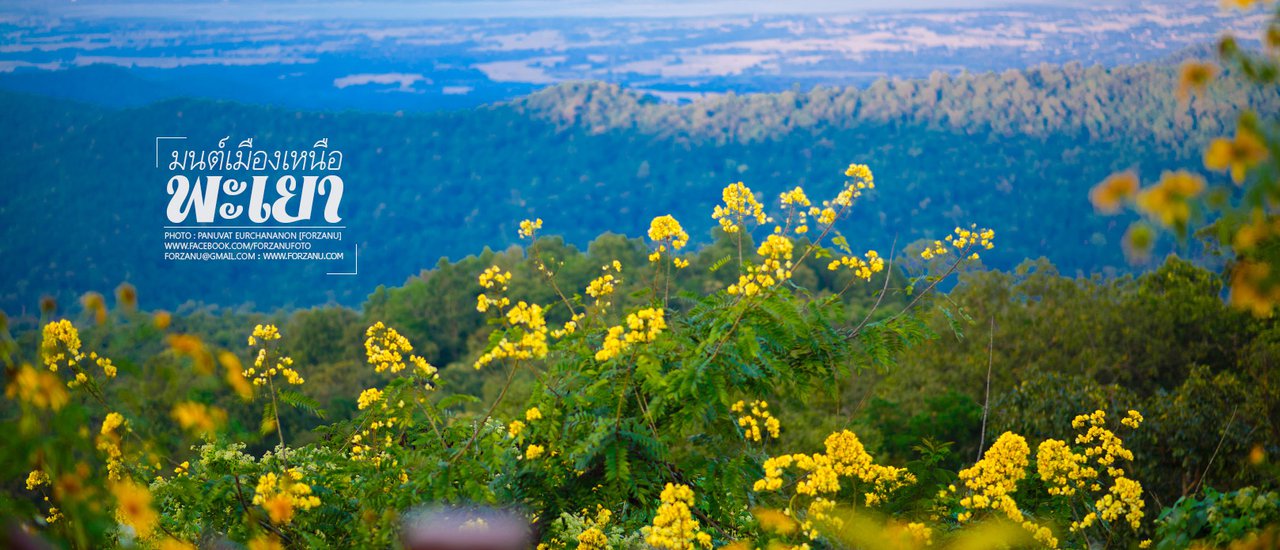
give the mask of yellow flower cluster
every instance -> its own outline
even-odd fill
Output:
[[[374,367],[375,372],[381,373],[387,371],[397,373],[406,368],[404,355],[412,352],[413,348],[408,340],[393,328],[385,326],[382,322],[378,321],[366,330],[366,339],[364,344],[368,363]]]
[[[266,342],[280,339],[281,336],[277,328],[273,325],[267,325],[257,324],[252,333],[248,338],[248,345],[251,346],[257,345],[257,339]]]
[[[259,339],[262,343],[255,357],[254,365],[244,373],[252,382],[256,386],[267,386],[275,375],[282,375],[289,385],[302,385],[305,381],[293,367],[293,359],[287,356],[279,356],[272,362],[272,356],[265,343],[281,338],[275,325],[258,325],[249,339],[251,346],[255,345]]]
[[[759,442],[763,441],[763,433],[767,433],[769,437],[776,438],[780,435],[780,423],[768,410],[768,402],[761,400],[756,400],[751,403],[749,412],[745,401],[740,400],[731,406],[731,412],[742,415],[738,417],[738,425],[743,429],[744,435],[750,441]],[[766,431],[761,430],[762,422]]]
[[[1026,519],[1013,497],[1019,481],[1025,477],[1029,459],[1029,447],[1024,437],[1010,432],[1004,432],[973,467],[960,471],[959,476],[965,488],[966,495],[960,500],[960,504],[965,510],[958,514],[957,521],[964,522],[971,520],[977,512],[987,509],[1001,513],[1010,520],[1019,524],[1044,546],[1054,548],[1058,547],[1058,541],[1051,529]],[[947,490],[954,492],[954,486]]]
[[[884,259],[880,257],[876,251],[872,250],[867,252],[864,259],[853,256],[846,256],[832,261],[827,268],[832,271],[836,271],[842,266],[852,269],[855,277],[869,281],[874,274],[883,271],[885,264]]]
[[[41,355],[45,366],[51,371],[56,372],[61,364],[70,368],[84,358],[81,348],[81,343],[77,329],[66,319],[45,324],[42,332]]]
[[[551,331],[551,336],[555,338],[562,338],[567,335],[575,333],[578,327],[578,322],[582,320],[585,316],[585,313],[574,313],[570,320],[565,322],[561,329],[558,329]]]
[[[137,538],[142,541],[150,538],[159,521],[159,515],[152,506],[152,496],[147,487],[129,480],[125,480],[111,484],[111,491],[116,501],[116,515],[119,522],[132,528]]]
[[[1113,432],[1106,427],[1106,411],[1098,410],[1090,414],[1079,415],[1071,422],[1074,428],[1086,431],[1076,437],[1076,444],[1086,445],[1084,455],[1094,461],[1100,468],[1104,468],[1113,481],[1107,492],[1095,501],[1094,508],[1098,513],[1090,513],[1072,524],[1071,529],[1076,531],[1090,527],[1099,518],[1108,522],[1115,522],[1123,517],[1133,530],[1139,529],[1143,516],[1145,503],[1142,498],[1142,487],[1140,483],[1127,477],[1125,470],[1118,465],[1119,460],[1132,461],[1134,457],[1133,453],[1123,446],[1122,440]],[[1121,421],[1122,425],[1136,430],[1144,419],[1138,411],[1129,410]],[[1094,482],[1089,489],[1100,492],[1102,486]]]
[[[320,499],[313,495],[311,487],[303,482],[303,473],[294,467],[277,476],[275,472],[268,472],[259,478],[253,499],[253,505],[262,506],[273,523],[283,525],[291,522],[296,509],[307,511],[320,505]]]
[[[1122,518],[1135,530],[1139,529],[1144,515],[1143,487],[1140,483],[1131,479],[1120,477],[1115,479],[1110,491],[1095,503],[1095,507],[1103,520],[1114,524]]]
[[[1097,470],[1087,465],[1088,457],[1073,451],[1065,441],[1049,439],[1039,445],[1036,456],[1037,470],[1042,480],[1048,488],[1048,493],[1057,496],[1070,496],[1086,488],[1098,474]]]
[[[116,367],[110,359],[99,355],[95,352],[90,352],[89,357],[93,362],[103,370],[104,375],[108,378],[114,378],[118,372]]]
[[[1106,468],[1109,476],[1120,477],[1124,475],[1124,470],[1115,464],[1119,458],[1131,462],[1134,457],[1131,451],[1125,448],[1121,439],[1105,426],[1106,422],[1106,411],[1098,410],[1093,413],[1085,415],[1080,415],[1073,419],[1072,426],[1077,429],[1088,429],[1085,433],[1078,435],[1076,439],[1077,444],[1086,445],[1085,455],[1093,459],[1102,467]],[[1130,411],[1127,426],[1136,427],[1142,417],[1135,411]]]
[[[755,197],[752,191],[740,181],[726,186],[722,192],[723,206],[717,205],[713,211],[712,218],[718,221],[724,231],[731,234],[737,233],[743,229],[747,220],[754,219],[757,224],[764,224],[767,220],[762,204]]]
[[[520,222],[520,227],[518,232],[520,237],[525,238],[532,238],[538,230],[542,228],[543,222],[540,218],[533,220],[524,220]]]
[[[215,433],[226,421],[228,416],[226,411],[218,407],[205,405],[197,402],[188,401],[176,404],[171,411],[172,418],[178,423],[180,427],[197,435]]]
[[[511,421],[508,425],[508,436],[514,439],[520,436],[526,426],[526,422],[532,423],[543,418],[541,411],[536,407],[532,407],[525,412],[525,421],[517,419]],[[542,447],[534,445],[525,453],[532,452],[533,456],[527,456],[527,458],[535,458],[541,454],[544,449]]]
[[[58,412],[69,400],[69,396],[57,375],[45,370],[38,370],[24,363],[6,387],[5,394],[10,399],[16,398],[39,409],[51,409]]]
[[[944,241],[935,241],[920,254],[922,258],[928,260],[945,255],[950,251],[948,245],[953,248],[962,256],[976,248],[990,250],[994,248],[994,233],[993,229],[979,228],[972,223],[969,229],[959,227],[955,228],[953,234],[946,237]],[[969,260],[978,260],[979,254],[975,251],[968,255]]]
[[[543,446],[535,444],[531,444],[526,447],[524,454],[524,458],[527,460],[533,460],[539,458],[545,453],[545,449]]]
[[[645,308],[628,315],[625,329],[622,325],[610,327],[607,332],[601,349],[596,352],[595,357],[596,361],[607,361],[619,355],[633,344],[640,343],[653,342],[667,328],[664,310],[657,308]]]
[[[1181,66],[1179,87],[1177,93],[1179,100],[1184,102],[1189,99],[1191,92],[1204,93],[1209,83],[1218,74],[1218,69],[1214,64],[1196,60],[1188,60]],[[1235,1],[1250,1],[1248,0],[1231,0]]]
[[[800,454],[784,455],[767,459],[764,464],[765,477],[755,482],[753,490],[757,492],[776,491],[784,485],[782,477],[787,469],[793,467],[808,474],[796,483],[796,493],[813,497],[840,492],[840,478],[850,478],[869,485],[864,487],[863,496],[867,507],[879,504],[891,493],[901,487],[915,483],[915,477],[904,469],[887,466],[877,465],[857,436],[852,431],[844,430],[829,435],[824,442],[826,453],[810,455]]]
[[[577,538],[578,543],[577,550],[606,550],[609,546],[608,538],[604,531],[610,521],[612,514],[610,510],[597,504],[597,513],[587,528],[580,533]],[[585,517],[587,511],[584,509],[582,512]]]
[[[610,265],[606,265],[602,267],[603,274],[590,282],[585,291],[587,295],[595,299],[598,304],[607,307],[610,303],[602,300],[614,293],[616,286],[622,284],[621,273],[621,263],[615,259]],[[616,276],[608,271],[611,270],[619,275]]]
[[[794,224],[794,234],[801,235],[807,233],[808,229],[807,220],[807,208],[811,207],[811,203],[801,187],[797,186],[793,189],[782,193],[780,199],[781,204],[788,213],[786,227],[791,229]],[[787,230],[782,227],[775,227],[775,232],[783,233]]]
[[[1252,312],[1256,317],[1263,318],[1270,317],[1280,301],[1280,285],[1271,281],[1271,266],[1268,262],[1243,259],[1231,269],[1231,281],[1228,301],[1232,306]]]
[[[106,456],[109,476],[113,480],[119,480],[124,478],[124,471],[122,459],[121,438],[120,430],[127,429],[127,423],[121,414],[115,412],[111,412],[106,415],[100,428],[95,447]]]
[[[689,237],[675,218],[669,215],[665,215],[653,218],[648,233],[650,240],[659,244],[658,248],[649,255],[649,262],[656,262],[660,260],[663,253],[667,251],[668,244],[672,250],[679,250],[687,244]]]
[[[1110,214],[1118,212],[1123,202],[1136,194],[1140,185],[1137,175],[1132,171],[1125,171],[1110,176],[1091,189],[1089,196],[1091,202],[1099,212]]]
[[[495,265],[484,270],[478,278],[479,285],[486,290],[493,290],[498,297],[490,297],[486,293],[482,293],[477,296],[477,311],[484,313],[491,307],[504,308],[510,305],[510,298],[500,295],[507,290],[511,276],[511,272],[505,272],[499,267]]]
[[[46,324],[42,329],[41,354],[44,365],[52,372],[57,372],[60,366],[66,366],[73,374],[72,379],[66,383],[68,388],[75,388],[89,382],[89,376],[79,363],[87,358],[101,369],[107,378],[115,378],[118,369],[110,359],[91,352],[86,356],[81,349],[82,344],[77,330],[71,322],[65,319]],[[100,295],[89,293],[97,296],[101,299]]]
[[[823,202],[821,207],[813,206],[809,208],[808,215],[816,218],[820,225],[829,226],[833,224],[840,214],[852,206],[853,200],[861,196],[863,190],[874,188],[874,178],[868,166],[857,164],[851,164],[844,174],[851,178],[833,200]]]
[[[860,164],[850,164],[844,174],[854,180],[852,184],[856,189],[874,189],[874,177],[868,165]]]
[[[701,531],[699,522],[692,517],[691,509],[695,502],[695,497],[688,485],[667,483],[660,496],[660,504],[652,524],[641,529],[646,541],[649,546],[660,549],[681,550],[691,550],[699,546],[706,548],[711,547],[711,536]]]
[[[40,487],[50,484],[50,479],[47,473],[41,470],[32,470],[29,474],[26,480],[26,486],[27,490],[32,491],[36,490]]]
[[[1233,139],[1223,138],[1214,139],[1210,144],[1204,155],[1204,162],[1207,169],[1219,171],[1229,171],[1234,182],[1238,184],[1243,182],[1248,170],[1265,160],[1269,156],[1266,147],[1259,138],[1250,131],[1241,129]]]
[[[732,295],[755,296],[764,290],[790,278],[792,274],[792,258],[794,245],[790,239],[777,233],[768,236],[758,247],[757,252],[763,259],[760,265],[748,267],[745,273],[739,276],[738,282],[729,286],[726,291]]]
[[[406,369],[409,364],[414,365],[413,374],[424,382],[426,390],[433,390],[439,377],[437,368],[419,356],[410,354],[414,350],[409,340],[394,329],[379,321],[369,327],[366,331],[365,347],[367,362],[379,373],[385,372],[398,373]],[[405,354],[409,354],[407,364]],[[361,398],[366,398],[362,393]]]
[[[1191,200],[1197,197],[1203,192],[1205,185],[1204,178],[1187,171],[1181,170],[1173,172],[1165,172],[1156,184],[1139,192],[1136,201],[1138,208],[1166,226],[1177,227],[1184,226],[1191,217]]]
[[[370,388],[362,391],[358,397],[357,404],[358,410],[364,410],[382,401],[383,399],[383,392],[376,388]]]
[[[372,463],[375,467],[379,467],[390,458],[386,450],[393,446],[394,442],[390,433],[383,433],[379,440],[379,430],[393,428],[397,419],[393,416],[382,420],[375,420],[369,423],[367,427],[352,435],[350,456],[353,461],[366,461]],[[397,460],[390,459],[391,466],[399,465]]]
[[[523,328],[520,338],[514,342],[504,337],[490,350],[477,359],[474,366],[477,370],[494,361],[505,358],[522,359],[540,359],[546,356],[549,350],[547,340],[548,334],[542,306],[521,301],[506,312],[505,319],[509,326]]]

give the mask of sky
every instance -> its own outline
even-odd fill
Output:
[[[770,14],[809,14],[926,9],[959,9],[1014,5],[1043,5],[1078,6],[1082,4],[1110,5],[1130,3],[1134,0],[417,0],[64,0],[11,0],[3,12],[95,18],[104,17],[225,20],[370,19],[425,19],[537,17],[691,17],[715,15]]]

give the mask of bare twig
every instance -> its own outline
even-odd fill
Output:
[[[897,236],[895,236],[891,249],[887,268],[885,271],[885,279],[884,284],[875,302],[867,314],[858,325],[851,333],[851,337],[856,336],[869,321],[878,309],[886,293],[892,278],[892,274],[896,251],[896,244]]]
[[[995,327],[994,316],[992,316],[990,322],[990,332],[988,352],[989,352],[989,359],[986,380],[986,387],[984,401],[982,423],[979,446],[978,447],[976,460],[981,460],[985,444],[985,433],[989,409],[990,392],[993,361],[994,327]]]
[[[1228,434],[1236,416],[1238,409],[1238,405],[1233,408],[1232,415],[1224,429],[1219,441],[1214,451],[1206,465],[1200,477],[1194,485],[1189,493],[1193,493],[1200,488],[1211,466],[1219,452],[1225,439]]]

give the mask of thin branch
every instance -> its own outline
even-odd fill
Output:
[[[990,334],[988,351],[989,355],[988,367],[986,379],[986,384],[980,440],[975,461],[980,461],[982,456],[985,445],[985,433],[989,411],[990,397],[991,377],[993,362],[993,355],[994,335],[995,321],[993,315],[990,319]]]
[[[1228,434],[1236,416],[1238,409],[1238,405],[1233,408],[1232,415],[1223,431],[1222,435],[1214,451],[1206,465],[1200,477],[1194,485],[1189,493],[1193,493],[1200,488],[1211,466],[1219,452],[1225,439]]]
[[[467,452],[470,447],[477,439],[484,426],[506,394],[513,382],[519,364],[517,363],[511,367],[508,377],[498,396],[491,405],[484,416],[477,425],[471,437],[458,453],[453,456],[446,465],[451,466],[463,455]]]
[[[887,267],[884,284],[874,304],[863,319],[851,333],[851,337],[857,335],[866,325],[878,309],[886,293],[892,278],[892,273],[896,251],[896,244],[897,236],[895,236],[891,249],[890,255]]]

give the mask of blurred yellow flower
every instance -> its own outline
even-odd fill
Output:
[[[132,528],[138,539],[146,539],[150,537],[159,520],[159,514],[151,507],[152,495],[146,487],[130,480],[126,480],[111,484],[111,491],[116,501],[116,516],[121,523]]]
[[[1244,180],[1249,169],[1255,166],[1267,158],[1268,154],[1266,147],[1254,134],[1246,130],[1240,130],[1234,139],[1222,138],[1217,138],[1212,141],[1205,153],[1204,160],[1206,168],[1217,171],[1229,171],[1233,181],[1237,184],[1241,184]]]
[[[1138,191],[1140,184],[1136,173],[1131,170],[1113,174],[1091,189],[1089,196],[1091,202],[1097,211],[1108,214],[1112,214],[1119,211],[1124,201],[1133,197]]]

